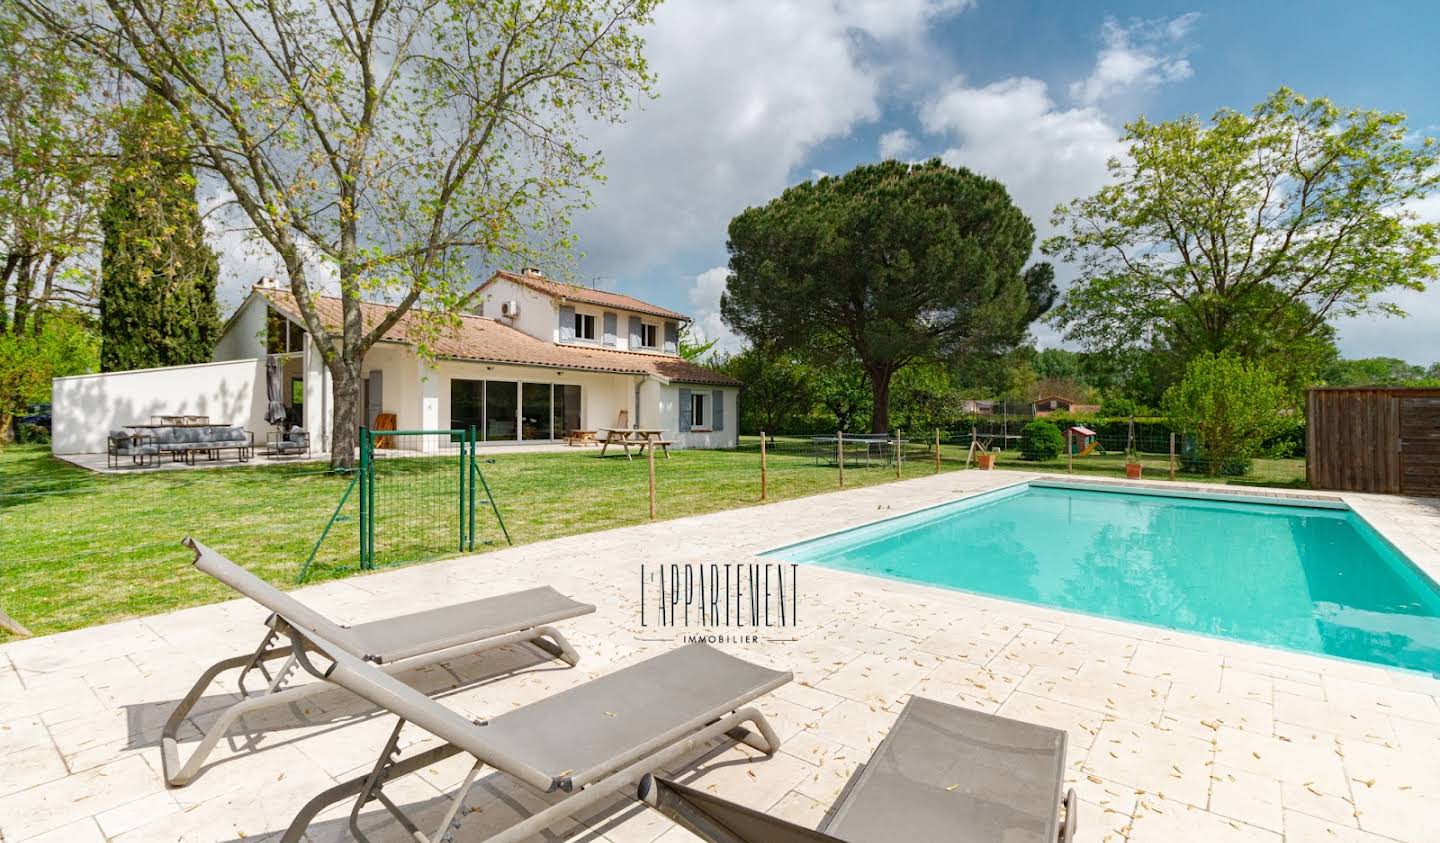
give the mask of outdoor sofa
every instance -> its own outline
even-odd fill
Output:
[[[596,611],[594,606],[577,602],[546,586],[348,626],[339,625],[190,537],[183,543],[195,552],[194,566],[271,611],[262,641],[253,654],[225,658],[207,669],[172,713],[162,732],[162,763],[166,780],[171,786],[185,786],[198,774],[206,758],[235,722],[247,715],[288,705],[333,688],[328,682],[317,682],[287,687],[310,636],[323,633],[331,651],[348,654],[383,675],[407,671],[514,644],[528,643],[574,667],[580,657],[551,624]],[[217,675],[238,668],[239,699],[210,724],[187,761],[181,761],[177,736]],[[263,689],[247,689],[246,680],[251,671],[259,671],[267,684]],[[266,663],[285,658],[281,669],[271,672]]]
[[[161,454],[170,454],[172,461],[183,461],[193,466],[196,453],[205,453],[211,461],[219,459],[223,451],[235,451],[238,461],[247,462],[254,454],[254,434],[244,428],[221,426],[159,426],[151,429],[154,444]]]

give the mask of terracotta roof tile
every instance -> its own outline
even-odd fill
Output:
[[[445,328],[428,340],[437,357],[633,375],[656,375],[672,381],[719,386],[739,386],[740,382],[717,371],[676,357],[599,348],[580,348],[543,341],[489,318],[462,314],[459,327]],[[290,291],[256,288],[273,306],[304,324]],[[338,327],[341,322],[341,299],[321,296],[317,301],[317,311],[326,327]],[[385,336],[386,341],[413,345],[410,330],[414,322],[407,312]],[[366,331],[378,324],[392,308],[386,305],[362,302],[362,321]]]
[[[549,296],[606,307],[627,310],[670,319],[691,321],[689,316],[623,294],[593,289],[561,282],[541,276],[510,272],[501,270],[481,285],[481,289],[499,277],[526,286]]]

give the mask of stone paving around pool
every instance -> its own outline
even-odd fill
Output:
[[[784,740],[781,753],[769,758],[727,741],[672,770],[681,780],[804,824],[816,825],[913,693],[1068,730],[1067,778],[1082,798],[1081,841],[1374,841],[1432,841],[1440,827],[1440,679],[818,568],[800,568],[798,628],[760,630],[760,643],[727,645],[730,651],[795,673],[795,680],[759,702]],[[267,732],[232,735],[192,786],[167,790],[159,772],[158,730],[205,665],[256,646],[266,611],[235,601],[0,646],[0,839],[7,843],[261,840],[279,835],[302,804],[331,784],[367,772],[394,722],[337,689],[255,724]],[[569,538],[308,587],[297,596],[338,620],[355,622],[545,583],[599,607],[596,614],[562,624],[583,660],[572,670],[520,646],[411,673],[406,679],[469,717],[492,716],[677,645],[680,632],[640,626],[640,562],[741,562],[758,551],[1032,477],[1023,473],[970,471]],[[1351,495],[1343,497],[1433,575],[1440,570],[1440,501]],[[551,829],[553,838],[674,843],[694,838],[627,798]],[[477,840],[535,810],[549,798],[490,772],[473,792],[461,840]],[[385,793],[433,822],[469,766],[461,755],[388,786]],[[348,839],[348,804],[324,813],[309,829],[312,842]],[[373,841],[409,838],[375,805],[361,819]],[[233,698],[217,693],[197,709],[197,722]],[[186,564],[178,532],[175,576],[203,576]],[[406,728],[407,751],[434,743],[416,729]]]

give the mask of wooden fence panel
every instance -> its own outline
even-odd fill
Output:
[[[1307,477],[1312,488],[1379,493],[1440,494],[1440,389],[1355,388],[1310,390],[1307,396]]]

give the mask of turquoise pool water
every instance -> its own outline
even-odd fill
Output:
[[[1440,589],[1355,514],[1341,510],[1023,485],[769,552],[782,559],[960,589],[1059,608],[1266,645],[1424,671],[1440,676]]]

